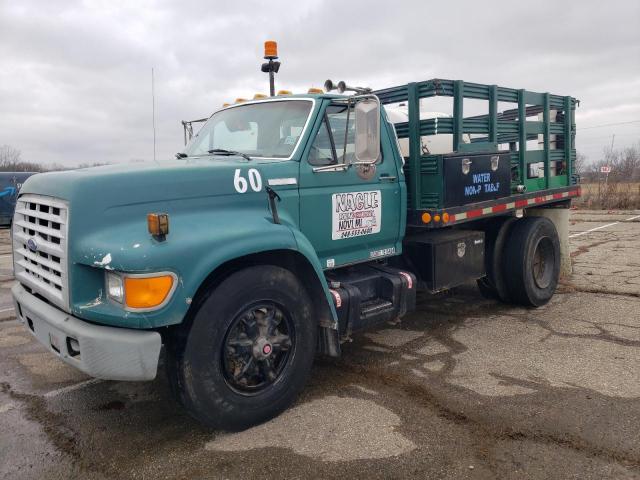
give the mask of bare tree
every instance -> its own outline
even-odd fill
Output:
[[[574,172],[578,174],[578,175],[582,175],[587,172],[586,171],[587,164],[585,155],[580,152],[576,152],[576,158],[574,162]]]
[[[0,148],[0,167],[4,169],[6,166],[10,166],[15,165],[20,162],[21,155],[21,151],[9,145],[2,145]]]
[[[21,151],[7,144],[0,146],[0,171],[23,172],[41,172],[47,170],[42,166],[32,162],[26,162],[21,160]]]

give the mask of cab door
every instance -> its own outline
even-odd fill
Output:
[[[392,255],[400,251],[401,203],[400,175],[390,144],[382,134],[380,155],[376,163],[369,166],[355,164],[355,117],[353,104],[327,102],[324,112],[317,123],[300,163],[299,191],[300,195],[300,228],[312,244],[324,268],[332,268]]]

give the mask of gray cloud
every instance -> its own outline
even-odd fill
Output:
[[[329,77],[376,88],[435,77],[460,79],[576,96],[582,102],[577,114],[579,150],[596,160],[615,132],[617,146],[629,145],[640,138],[640,123],[580,131],[585,127],[640,119],[640,3],[633,1],[539,1],[532,5],[519,2],[429,2],[421,1],[382,3],[367,1],[268,2],[146,1],[135,2],[103,1],[90,2],[21,0],[0,2],[0,144],[8,143],[22,150],[24,160],[71,165],[86,162],[121,162],[152,157],[150,70],[155,67],[158,158],[167,158],[182,147],[181,119],[205,117],[225,101],[267,90],[267,76],[259,71],[263,40],[278,39],[283,65],[277,80],[279,86],[301,92]]]

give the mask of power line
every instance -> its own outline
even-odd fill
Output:
[[[578,130],[581,130],[599,128],[613,126],[625,125],[627,124],[640,123],[640,119],[636,120],[629,121],[623,122],[621,122],[606,124],[597,125],[584,127],[579,127]]]
[[[580,143],[584,143],[586,141],[597,141],[605,139],[610,139],[612,135],[600,135],[596,136],[592,136],[580,137]],[[640,137],[640,131],[635,132],[627,133],[616,133],[616,137]]]

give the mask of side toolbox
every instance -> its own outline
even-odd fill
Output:
[[[418,234],[407,237],[404,244],[404,255],[409,265],[413,267],[419,279],[427,289],[433,292],[442,291],[485,276],[484,251],[484,232],[469,230],[437,230]]]

